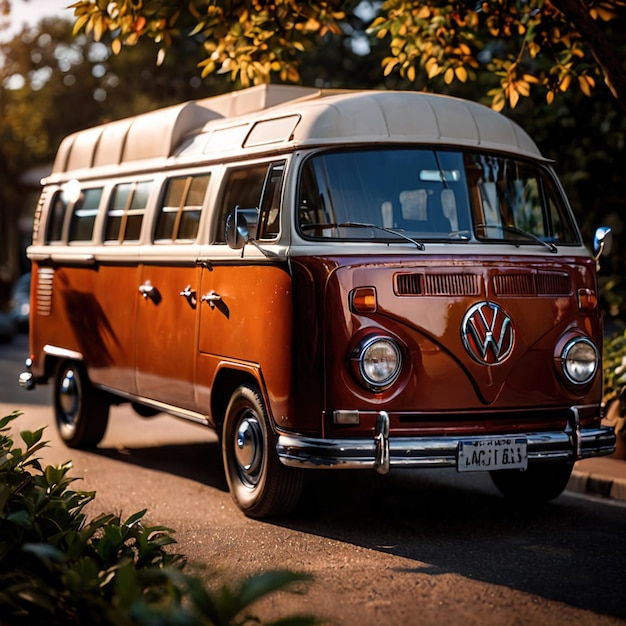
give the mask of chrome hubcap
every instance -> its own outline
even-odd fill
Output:
[[[78,405],[78,389],[74,371],[70,369],[65,371],[60,384],[59,393],[59,404],[64,416],[64,421],[70,425],[74,423],[76,417]]]
[[[246,412],[242,417],[236,432],[235,449],[235,455],[242,481],[250,486],[254,486],[258,483],[262,465],[263,457],[263,436],[262,429],[255,414],[251,412]]]

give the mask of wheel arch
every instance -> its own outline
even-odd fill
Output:
[[[247,368],[236,367],[231,364],[224,364],[217,373],[212,384],[211,399],[211,413],[216,431],[220,434],[224,421],[227,407],[233,394],[237,388],[243,385],[252,385],[259,389],[269,417],[272,424],[274,424],[270,401],[269,403],[266,390],[263,379],[259,370],[254,368]]]

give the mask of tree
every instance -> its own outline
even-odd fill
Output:
[[[169,54],[164,63],[156,67],[151,41],[140,42],[124,55],[114,56],[108,47],[83,34],[74,37],[71,21],[44,18],[36,27],[26,27],[11,40],[0,43],[0,308],[8,296],[10,285],[20,273],[28,269],[24,249],[30,240],[29,224],[38,194],[37,179],[39,166],[50,166],[60,141],[69,133],[104,122],[187,100],[205,97],[228,90],[227,76],[213,76],[204,81],[197,75],[198,51],[192,40],[182,40]],[[28,170],[37,174],[28,184],[23,177]]]
[[[244,86],[278,79],[284,82],[300,81],[299,66],[303,52],[333,36],[348,36],[355,14],[366,5],[372,9],[369,32],[390,51],[381,64],[385,75],[396,72],[413,84],[442,79],[445,84],[473,79],[482,65],[497,78],[497,84],[489,92],[492,107],[500,111],[506,104],[513,109],[522,97],[531,95],[531,89],[543,89],[547,101],[575,86],[586,95],[590,95],[600,82],[604,82],[618,102],[626,109],[626,80],[624,76],[624,52],[613,39],[607,25],[618,24],[613,33],[623,32],[626,4],[623,0],[487,0],[475,3],[397,0],[386,0],[381,4],[363,1],[309,0],[305,2],[293,0],[218,0],[211,2],[204,0],[78,0],[73,6],[76,15],[75,32],[93,33],[96,41],[109,36],[114,54],[126,46],[133,46],[143,37],[151,38],[159,47],[157,58],[160,63],[174,40],[181,36],[191,37],[204,52],[200,66],[203,77],[216,73],[225,73]]]

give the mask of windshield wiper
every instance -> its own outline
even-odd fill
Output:
[[[425,245],[423,242],[416,240],[399,231],[379,226],[375,224],[352,222],[338,223],[303,224],[299,227],[303,230],[307,230],[318,229],[322,230],[340,228],[369,228],[392,234],[405,240],[415,245],[420,250],[425,250]]]
[[[483,223],[475,225],[475,228],[479,230],[496,229],[500,231],[517,235],[540,244],[548,248],[551,253],[558,253],[558,248],[554,243],[548,242],[533,234],[523,230],[514,227],[501,225],[489,225]],[[519,246],[519,242],[508,241],[514,245]],[[503,241],[507,241],[504,238]]]

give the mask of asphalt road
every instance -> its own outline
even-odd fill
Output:
[[[24,335],[10,344],[0,345],[0,415],[19,408],[23,413],[16,425],[20,430],[47,426],[45,437],[51,444],[42,455],[46,463],[73,462],[72,475],[81,479],[74,486],[98,492],[91,513],[112,512],[126,516],[147,507],[147,522],[173,527],[178,542],[176,549],[189,557],[192,567],[200,566],[209,586],[236,580],[247,574],[280,567],[313,573],[315,581],[301,594],[279,594],[257,606],[256,613],[268,619],[300,611],[326,617],[331,624],[363,626],[459,624],[504,625],[585,625],[626,624],[626,506],[567,493],[549,505],[530,511],[506,505],[484,474],[460,475],[451,470],[396,471],[385,477],[369,472],[311,473],[299,511],[284,519],[260,522],[244,517],[229,498],[215,434],[200,427],[165,416],[142,420],[130,408],[114,407],[106,437],[95,452],[69,450],[62,445],[54,431],[48,386],[27,393],[15,383],[28,349]]]

